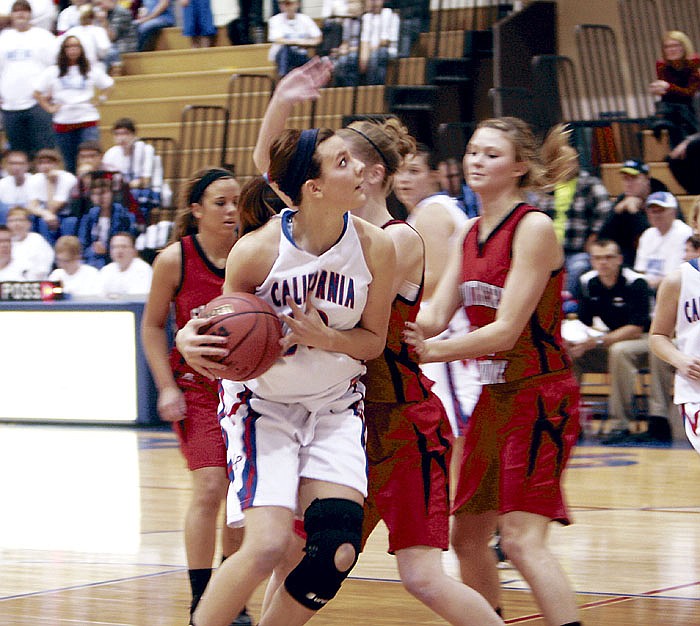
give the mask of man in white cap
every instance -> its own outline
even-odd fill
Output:
[[[650,227],[645,230],[640,237],[635,260],[634,269],[645,277],[651,289],[656,290],[663,277],[682,264],[686,240],[693,234],[691,227],[678,219],[678,202],[674,195],[666,191],[659,191],[648,196],[645,203],[645,211]]]

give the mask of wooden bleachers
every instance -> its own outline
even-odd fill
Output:
[[[682,211],[687,221],[691,209],[698,196],[687,195],[684,188],[680,186],[673,176],[668,165],[664,160],[670,149],[667,133],[664,131],[661,138],[657,140],[650,131],[646,130],[642,134],[642,143],[645,162],[649,165],[650,175],[664,183],[677,198]],[[601,179],[612,197],[619,195],[622,191],[622,180],[619,174],[621,163],[607,163],[601,165]]]
[[[120,117],[131,117],[137,124],[139,134],[143,136],[172,138],[180,143],[181,170],[187,169],[187,164],[198,163],[216,153],[209,149],[188,147],[182,136],[181,119],[184,108],[189,105],[225,107],[229,110],[229,140],[222,161],[235,166],[238,174],[243,180],[256,172],[252,162],[252,152],[270,91],[270,81],[257,89],[249,88],[229,94],[231,77],[240,74],[253,74],[272,79],[276,73],[274,65],[268,61],[269,44],[238,46],[224,45],[206,49],[195,49],[182,45],[178,29],[166,29],[164,44],[170,49],[124,56],[125,75],[115,78],[115,85],[108,101],[101,105],[101,140],[104,147],[112,145],[111,126]],[[353,90],[349,88],[328,88],[315,107],[314,125],[336,128],[342,125],[342,117],[353,110]],[[384,86],[361,87],[356,95],[355,110],[358,114],[384,113]],[[309,125],[312,104],[306,103],[294,112],[289,125],[303,128]],[[424,59],[407,59],[398,66],[406,77],[419,73],[422,82]],[[176,186],[190,175],[190,171],[180,171]]]

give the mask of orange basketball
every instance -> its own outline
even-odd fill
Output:
[[[227,337],[227,342],[224,347],[228,348],[228,355],[216,360],[227,365],[227,369],[218,374],[223,378],[236,381],[245,381],[261,375],[270,368],[281,353],[279,342],[282,336],[282,327],[277,315],[269,304],[255,295],[243,291],[231,294],[218,296],[206,305],[200,316],[210,318],[210,322],[201,329],[199,333]]]

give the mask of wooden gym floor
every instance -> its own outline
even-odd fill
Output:
[[[183,545],[183,518],[189,496],[189,479],[173,436],[167,431],[148,431],[125,428],[0,424],[0,624],[10,626],[176,626],[187,625],[189,594]],[[667,626],[700,624],[700,458],[689,446],[678,444],[673,448],[612,448],[586,444],[577,448],[566,478],[569,501],[576,522],[570,527],[551,526],[551,543],[572,581],[586,626]],[[398,581],[394,558],[386,554],[386,531],[378,529],[338,597],[310,622],[318,626],[378,625],[417,626],[444,623],[405,592]],[[509,624],[544,624],[520,575],[510,567],[500,570],[506,619]],[[456,562],[451,552],[444,557],[447,570],[456,575]],[[259,615],[261,589],[249,605],[255,615]]]

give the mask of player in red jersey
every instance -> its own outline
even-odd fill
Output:
[[[181,328],[212,299],[222,293],[227,256],[236,240],[239,226],[238,205],[240,186],[229,170],[215,168],[198,171],[185,187],[184,202],[177,216],[170,243],[156,259],[152,284],[143,319],[142,335],[145,352],[159,392],[158,409],[161,419],[172,423],[192,477],[192,496],[185,518],[185,542],[192,595],[192,614],[211,577],[216,544],[217,524],[222,502],[226,497],[228,486],[226,449],[217,415],[219,399],[217,384],[193,370],[174,347],[169,354],[166,330],[172,303],[174,304],[176,327]],[[232,529],[224,525],[221,534],[221,547],[224,558],[236,551],[242,541],[243,528]],[[233,624],[251,624],[251,620],[244,609]]]
[[[480,196],[482,214],[467,224],[465,236],[452,255],[433,302],[418,315],[418,323],[407,323],[406,340],[414,346],[421,361],[430,362],[477,358],[484,388],[465,433],[465,445],[453,509],[455,516],[451,540],[459,559],[462,580],[483,594],[497,609],[499,605],[499,583],[495,556],[488,544],[498,526],[504,551],[529,584],[548,625],[578,625],[576,603],[565,574],[546,544],[549,520],[570,523],[561,488],[562,473],[578,435],[578,388],[560,338],[561,302],[564,257],[549,217],[521,200],[526,189],[546,188],[565,178],[575,163],[564,155],[568,135],[559,127],[552,131],[539,151],[530,128],[518,118],[501,118],[480,122],[465,151],[464,168],[468,184]],[[457,308],[463,305],[474,328],[469,334],[437,342],[423,340],[443,330]]]

